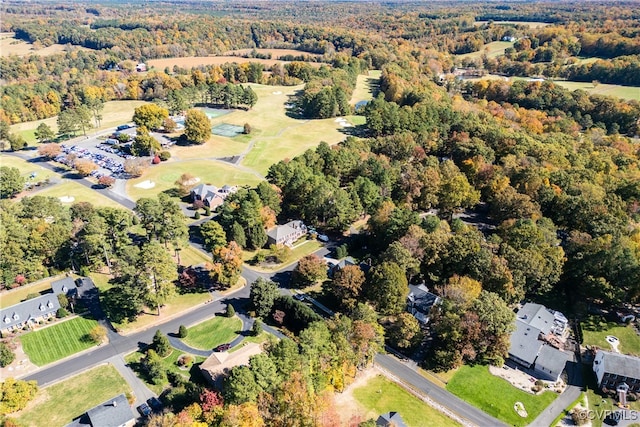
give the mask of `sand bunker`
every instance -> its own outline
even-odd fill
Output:
[[[59,200],[63,203],[71,203],[76,199],[72,196],[62,196],[64,197],[59,197]]]
[[[280,91],[275,91],[271,93],[274,95],[280,95],[283,93]]]
[[[155,187],[155,182],[149,181],[150,180],[146,180],[144,181],[139,183],[135,185],[133,187],[145,189],[150,189],[154,187]]]
[[[342,127],[352,127],[353,125],[349,123],[346,119],[342,118],[336,118],[335,121],[337,123]]]

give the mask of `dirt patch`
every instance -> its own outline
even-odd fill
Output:
[[[183,68],[190,68],[203,65],[221,65],[227,63],[237,63],[239,64],[252,62],[264,64],[266,67],[270,67],[275,64],[286,63],[286,61],[271,59],[246,58],[235,56],[218,56],[214,57],[186,57],[174,58],[156,59],[148,61],[149,66],[158,69],[164,69],[168,66],[171,70],[174,65]],[[308,62],[311,66],[319,68],[323,63]]]
[[[341,420],[340,425],[349,425],[349,421],[355,417],[358,418],[365,419],[367,412],[358,402],[353,395],[353,391],[358,388],[366,385],[368,381],[382,373],[374,366],[372,366],[359,373],[354,382],[347,387],[345,389],[342,393],[335,393],[334,398],[337,412],[340,414]]]

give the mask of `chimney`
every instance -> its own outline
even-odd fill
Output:
[[[112,406],[115,407],[117,407],[117,401],[113,400],[112,402]]]

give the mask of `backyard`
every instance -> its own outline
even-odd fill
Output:
[[[76,317],[44,328],[24,334],[20,338],[24,351],[35,365],[42,366],[87,349],[97,345],[92,341],[87,338],[87,333],[98,324],[95,320],[80,317]]]
[[[532,422],[558,395],[554,392],[546,391],[539,395],[535,395],[525,392],[514,387],[506,381],[489,373],[488,367],[480,365],[472,366],[465,366],[458,369],[456,373],[447,384],[446,389],[457,396],[487,413],[513,426],[525,426]],[[514,408],[516,402],[522,402],[528,415],[524,418],[517,414]]]
[[[57,279],[55,278],[50,278],[13,289],[9,291],[5,291],[0,294],[0,308],[5,308],[19,303],[26,300],[30,294],[37,294],[39,295],[51,292],[51,282]]]
[[[45,388],[39,390],[34,401],[28,405],[26,409],[22,411],[17,419],[19,425],[34,427],[46,427],[66,425],[89,409],[122,393],[130,393],[130,388],[114,367],[110,365],[102,365],[88,371]]]
[[[425,427],[456,426],[461,425],[430,406],[395,383],[382,376],[376,376],[368,381],[365,386],[360,387],[353,390],[353,394],[357,402],[364,407],[367,412],[365,417],[376,419],[380,414],[392,411],[398,412],[408,426],[415,427]]]
[[[187,337],[181,340],[191,347],[206,350],[210,350],[220,344],[227,343],[235,338],[241,330],[242,326],[241,320],[237,317],[228,318],[223,316],[217,316],[189,328]]]
[[[640,356],[640,337],[632,325],[623,325],[613,322],[608,322],[600,316],[589,316],[586,320],[581,323],[583,334],[583,340],[582,345],[596,346],[605,350],[612,350],[611,345],[605,340],[606,336],[614,336],[618,338],[619,342],[619,351],[624,354]]]

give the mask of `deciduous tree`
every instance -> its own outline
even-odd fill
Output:
[[[311,254],[300,259],[292,274],[292,278],[293,282],[303,287],[322,281],[326,280],[327,276],[327,264],[321,258],[314,254]]]
[[[358,303],[361,292],[361,288],[365,281],[365,277],[363,272],[359,266],[355,265],[348,265],[334,272],[333,279],[329,286],[341,307],[349,311],[353,310]]]
[[[14,167],[2,166],[0,168],[0,198],[10,198],[19,192],[23,190],[25,182],[25,178],[20,175],[20,170]]]
[[[211,135],[211,122],[205,113],[199,110],[191,109],[186,112],[184,125],[185,129],[184,134],[188,141],[198,144],[201,144],[207,141]]]
[[[261,278],[259,278],[251,284],[250,299],[258,317],[265,318],[269,315],[273,307],[276,298],[280,295],[277,284],[275,282]]]

